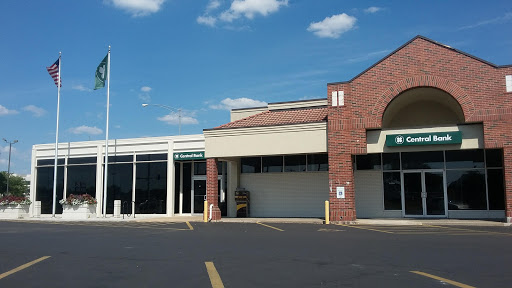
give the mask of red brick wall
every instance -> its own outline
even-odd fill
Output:
[[[221,212],[218,206],[218,173],[217,158],[208,158],[207,161],[207,193],[208,209],[210,209],[210,204],[214,204],[212,211],[213,211],[212,216],[212,220],[221,220]]]
[[[348,82],[328,84],[327,94],[329,99],[328,130],[329,178],[332,189],[330,199],[330,216],[332,221],[351,221],[356,219],[355,203],[351,154],[366,154],[366,129],[381,128],[383,114],[390,101],[404,91],[415,87],[435,87],[452,95],[462,107],[466,122],[483,123],[485,148],[506,148],[504,161],[505,171],[507,216],[512,218],[512,93],[506,93],[505,75],[512,75],[512,67],[497,67],[471,57],[447,47],[432,42],[421,37],[417,37],[407,44],[360,75]],[[344,91],[345,106],[331,106],[331,91]],[[346,186],[346,199],[336,199],[336,186]]]

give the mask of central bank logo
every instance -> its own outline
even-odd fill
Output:
[[[404,142],[404,137],[401,135],[397,135],[395,138],[395,143],[400,145],[401,144],[405,143]]]

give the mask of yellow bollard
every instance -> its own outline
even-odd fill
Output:
[[[325,201],[325,224],[329,224],[329,201]]]
[[[204,222],[208,222],[208,203],[205,199],[204,203],[203,218]]]

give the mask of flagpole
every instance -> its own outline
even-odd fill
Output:
[[[109,127],[109,105],[110,71],[110,44],[109,47],[107,61],[107,107],[106,128],[106,132],[105,157],[104,180],[104,186],[103,193],[104,191],[103,204],[103,215],[104,219],[106,217],[107,195],[108,173],[108,149]]]
[[[57,112],[56,134],[55,147],[54,172],[53,187],[53,200],[52,213],[52,217],[55,217],[56,211],[56,201],[57,179],[57,174],[58,152],[58,146],[59,124],[59,119],[60,101],[60,97],[61,75],[61,52],[59,52],[59,56],[58,75],[58,86],[57,84],[58,90]]]

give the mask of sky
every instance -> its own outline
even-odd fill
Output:
[[[260,107],[268,103],[323,98],[327,97],[327,83],[348,81],[417,35],[424,36],[498,65],[512,64],[512,6],[510,1],[437,1],[247,0],[37,0],[1,0],[0,5],[0,66],[0,138],[19,142],[12,145],[10,172],[29,175],[32,145],[55,142],[57,111],[57,88],[46,69],[55,62],[62,52],[59,135],[59,142],[105,140],[106,122],[107,88],[93,90],[96,69],[111,47],[109,139],[116,139],[175,135],[179,133],[177,109],[182,111],[181,134],[199,134],[203,131],[229,122],[231,108]],[[8,170],[9,144],[3,141],[0,145],[0,171]],[[154,104],[142,108],[143,103]]]

